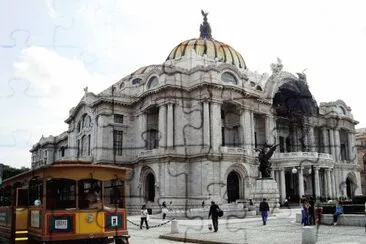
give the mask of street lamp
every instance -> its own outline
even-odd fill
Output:
[[[312,194],[314,201],[316,200],[315,187],[315,178],[314,167],[312,163],[310,170],[309,168],[308,173],[311,174],[312,186]],[[291,171],[293,175],[294,174],[297,174],[298,170],[297,171],[296,167],[293,167]],[[300,167],[303,165],[301,164],[305,161],[302,161],[299,166]]]

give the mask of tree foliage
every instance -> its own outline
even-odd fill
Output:
[[[2,176],[3,180],[4,180],[11,177],[19,174],[25,172],[29,171],[30,169],[25,167],[19,168],[21,169],[10,167],[12,166],[4,165],[3,168],[3,178]]]

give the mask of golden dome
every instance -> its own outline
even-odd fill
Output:
[[[192,39],[184,41],[177,45],[170,53],[167,60],[173,60],[185,56],[189,51],[194,50],[197,55],[202,56],[206,55],[208,59],[209,58],[215,60],[216,58],[219,62],[223,62],[235,65],[239,68],[246,69],[246,65],[244,60],[240,53],[238,52],[230,46],[226,44],[213,39],[214,38],[198,38],[196,39]]]
[[[193,50],[197,55],[202,56],[206,55],[206,57],[215,60],[235,65],[239,68],[246,69],[246,65],[244,60],[240,53],[228,45],[224,43],[218,41],[212,38],[210,25],[207,20],[207,14],[202,9],[201,12],[204,18],[203,22],[200,26],[200,37],[196,39],[191,39],[183,42],[177,45],[170,53],[167,60],[172,60],[177,59],[184,56],[188,53]]]

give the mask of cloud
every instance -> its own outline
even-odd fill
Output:
[[[47,110],[48,113],[59,117],[61,114],[65,119],[68,115],[69,109],[77,104],[83,95],[83,88],[87,86],[91,92],[97,93],[104,89],[113,82],[111,78],[94,73],[90,73],[85,67],[83,62],[76,58],[68,58],[60,56],[57,52],[41,47],[30,47],[22,51],[18,61],[14,64],[15,76],[23,78],[30,82],[30,87],[25,93],[29,96],[36,97],[40,105]]]

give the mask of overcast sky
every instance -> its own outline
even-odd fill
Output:
[[[294,73],[305,70],[311,92],[318,103],[341,99],[352,108],[354,118],[360,122],[357,128],[366,127],[366,113],[364,113],[366,48],[366,7],[364,1],[337,1],[333,0],[321,1],[272,0],[264,1],[190,1],[171,1],[67,0],[0,0],[0,162],[17,167],[30,166],[31,156],[28,149],[43,136],[58,135],[67,129],[66,118],[71,107],[76,106],[83,94],[83,87],[88,86],[90,91],[97,93],[142,66],[163,63],[172,49],[180,42],[189,39],[199,37],[199,27],[202,21],[201,9],[209,12],[208,19],[212,29],[213,38],[228,44],[242,54],[249,69],[261,73],[270,72],[270,65],[278,57],[283,61],[284,70]]]

